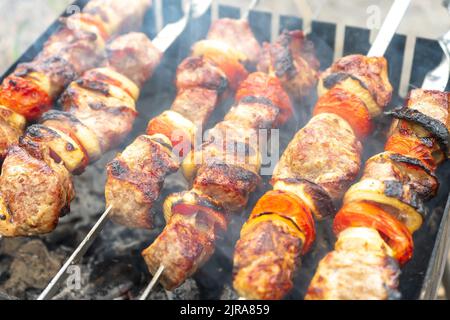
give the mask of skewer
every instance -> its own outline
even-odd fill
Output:
[[[36,300],[46,300],[51,298],[55,293],[58,288],[58,285],[66,278],[67,274],[66,272],[69,266],[79,262],[94,241],[102,230],[113,207],[109,206],[102,214],[95,224],[83,240],[40,295]],[[212,1],[194,0],[189,0],[183,9],[185,13],[181,19],[165,26],[152,42],[161,52],[165,52],[183,31],[186,27],[190,18],[197,18],[203,15],[209,7]],[[209,6],[205,4],[209,2]],[[202,2],[199,5],[198,1]]]
[[[149,284],[139,298],[139,300],[146,300],[157,282],[158,282],[161,275],[164,270],[164,265],[160,265],[160,266],[155,274],[152,278]],[[247,20],[251,11],[256,7],[259,2],[259,0],[252,0],[245,12],[241,15],[241,19],[243,20]],[[169,299],[172,294],[169,290],[165,290],[167,295],[168,295]]]
[[[415,87],[411,92],[415,90],[420,90],[444,93],[448,82],[448,76],[450,69],[450,45],[445,43],[445,38],[450,37],[450,31],[439,40],[439,43],[443,52],[443,57],[440,64],[436,67],[428,72],[425,77],[420,88]],[[412,256],[406,258],[406,261],[401,262],[399,258],[393,257],[397,264],[396,268],[398,273],[404,265]],[[314,286],[315,278],[319,275],[320,278],[320,264],[319,267],[316,271],[308,290],[307,297],[308,298],[310,288]],[[372,230],[372,229],[381,234],[378,228],[370,226],[362,226],[358,228]],[[445,273],[448,273],[448,263],[440,269],[442,277],[442,271],[445,278]],[[329,254],[338,250],[335,248],[326,255],[321,262],[322,264],[324,260],[329,258]],[[338,272],[339,268],[334,269],[335,274],[334,277],[339,281],[339,274]],[[395,292],[398,289],[398,283],[388,289]],[[360,299],[360,296],[347,296],[346,299]],[[323,297],[317,297],[312,293],[310,299],[323,299]],[[341,234],[347,230],[353,227],[348,227],[345,229],[341,230]],[[410,231],[411,235],[419,230],[414,231]],[[362,299],[373,299],[374,297],[369,298],[365,297]],[[406,105],[410,98],[406,98]],[[379,154],[387,151],[386,148]],[[391,297],[385,298],[384,299],[392,299]],[[398,299],[400,297],[394,297],[394,299]],[[412,245],[414,242],[411,237]],[[402,260],[405,259],[403,254]],[[312,291],[317,290],[315,287]],[[331,299],[336,300],[333,296]],[[413,250],[413,246],[411,246],[411,250]],[[403,222],[398,221],[398,222],[403,224]],[[339,236],[337,235],[339,242]],[[323,282],[323,277],[321,282]]]
[[[154,276],[146,288],[143,293],[139,298],[139,300],[146,300],[152,289],[157,282],[160,276],[164,270],[164,265],[161,265],[158,269]]]
[[[403,17],[411,1],[411,0],[396,0],[391,7],[375,40],[369,51],[368,56],[383,56]],[[150,292],[154,285],[149,285],[139,299],[144,301],[148,296]],[[159,272],[161,268],[164,270],[163,266],[160,266],[158,270],[153,277],[150,284],[152,284],[159,280],[159,276],[160,277],[163,271]],[[248,10],[241,16],[248,17],[249,13],[252,8],[251,5],[255,6],[258,2],[257,0],[253,0]],[[239,296],[239,300],[244,300],[245,298]]]
[[[68,267],[74,264],[78,263],[102,229],[107,220],[108,215],[112,208],[110,205],[98,220],[94,226],[76,249],[55,276],[50,283],[40,295],[37,300],[45,300],[51,298],[56,292],[57,284],[64,280],[67,275],[66,270],[67,272]]]

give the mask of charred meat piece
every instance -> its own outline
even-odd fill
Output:
[[[56,226],[60,216],[68,212],[70,202],[74,196],[74,192],[70,174],[63,164],[57,163],[50,157],[47,150],[37,154],[38,158],[18,146],[12,146],[6,159],[3,164],[0,180],[0,205],[1,209],[0,230],[1,235],[9,237],[26,236],[51,232]]]
[[[59,131],[64,132],[69,136],[73,137],[73,140],[78,141],[79,143],[86,152],[90,163],[91,163],[97,160],[101,157],[102,152],[99,139],[94,131],[84,125],[83,123],[70,113],[57,110],[51,110],[44,114],[40,120],[40,124],[48,128],[53,128]]]
[[[70,131],[66,133],[57,129],[51,128],[41,125],[33,125],[28,127],[24,135],[19,140],[20,145],[34,154],[45,152],[45,150],[49,150],[50,156],[58,163],[62,162],[69,171],[74,174],[81,174],[89,162],[89,156],[75,136],[70,136]]]
[[[135,110],[135,102],[126,92],[119,88],[100,81],[89,81],[82,78],[71,84],[61,97],[60,104],[64,110],[72,114],[87,127],[96,133],[101,144],[102,152],[109,150],[118,144],[131,130],[137,114]]]
[[[17,68],[14,74],[21,77],[28,77],[39,82],[39,76],[45,75],[46,79],[41,80],[41,83],[48,83],[48,93],[52,98],[56,98],[78,75],[72,65],[72,64],[57,54],[56,55],[45,57],[38,56],[34,61],[26,63],[20,64]]]
[[[183,89],[179,91],[171,107],[171,110],[179,114],[193,123],[198,127],[202,127],[204,126],[217,105],[219,95],[217,91],[198,87],[191,87],[193,88]]]
[[[216,160],[211,163],[203,164],[199,169],[196,177],[193,183],[193,187],[198,191],[218,201],[227,211],[234,212],[246,205],[250,193],[254,191],[260,182],[260,177],[254,172],[246,170],[239,166],[220,162]]]
[[[151,77],[162,57],[162,53],[155,47],[147,36],[143,33],[133,32],[119,37],[108,44],[106,48],[108,63],[109,67],[119,73],[127,77],[134,82],[137,86],[141,87],[147,79]]]
[[[305,38],[302,32],[298,31],[284,31],[280,36],[275,43],[271,44],[265,43],[261,55],[258,65],[258,70],[268,73],[274,73],[281,81],[285,90],[295,99],[300,99],[310,94],[312,89],[317,82],[318,76],[319,63],[315,55],[313,44]]]
[[[436,177],[419,161],[416,159],[407,157],[389,152],[384,152],[374,156],[367,161],[364,173],[361,179],[377,179],[383,181],[391,180],[400,182],[402,184],[410,185],[417,193],[420,197],[426,199],[432,197],[436,194],[439,184]]]
[[[248,97],[244,99],[241,99],[240,103],[232,107],[223,120],[234,123],[238,126],[246,128],[256,128],[258,129],[263,128],[268,129],[272,128],[279,114],[279,108],[273,105],[271,102],[261,98],[256,98]]]
[[[104,58],[105,40],[102,36],[102,34],[95,24],[88,22],[85,17],[89,19],[91,17],[83,12],[72,16],[62,21],[63,25],[60,30],[53,34],[45,44],[40,55],[41,59],[57,55],[71,64],[76,73],[81,75],[86,70],[96,67]]]
[[[224,72],[209,60],[203,57],[189,57],[182,62],[177,68],[176,81],[176,86],[178,90],[193,88],[199,88],[199,87],[211,90],[215,90],[219,93],[222,93],[228,86],[227,78]]]
[[[218,40],[227,43],[228,45],[245,54],[247,62],[251,65],[256,65],[261,48],[254,35],[247,21],[245,20],[240,20],[225,18],[214,21],[209,30],[207,38],[211,40]]]
[[[8,108],[0,105],[0,130],[1,134],[0,143],[0,159],[2,159],[6,156],[9,146],[15,143],[17,143],[20,136],[21,135],[26,124],[26,120],[24,117]]]
[[[392,87],[389,81],[387,63],[386,59],[382,57],[369,57],[362,55],[348,55],[338,60],[329,68],[321,74],[319,88],[324,87],[330,89],[340,82],[350,77],[358,80],[363,86],[369,90],[373,98],[376,102],[379,108],[383,110],[391,100],[392,92]]]
[[[365,228],[349,228],[340,234],[334,251],[328,254],[320,263],[316,273],[312,280],[305,298],[312,300],[343,300],[394,299],[400,297],[397,289],[398,283],[399,269],[398,265],[392,257],[389,248],[380,236],[376,230]]]
[[[164,143],[171,144],[164,136],[149,136],[143,135],[139,137],[111,162],[107,165],[107,180],[105,188],[105,194],[107,206],[112,205],[113,209],[111,215],[112,220],[118,223],[129,227],[138,228],[153,228],[153,221],[152,208],[159,195],[165,177],[178,169],[178,163]],[[161,142],[157,139],[163,139]]]
[[[164,266],[164,270],[159,280],[162,285],[168,290],[172,290],[180,285],[189,277],[193,274],[210,258],[214,251],[214,243],[217,237],[215,225],[202,211],[189,215],[185,215],[177,214],[172,217],[162,232],[154,242],[147,248],[142,253],[149,270],[154,275],[160,266]]]
[[[346,121],[335,115],[325,113],[314,117],[306,126],[299,131],[291,141],[283,154],[274,170],[273,179],[274,181],[286,179],[293,179],[306,180],[319,185],[326,190],[332,199],[336,200],[341,198],[348,187],[354,180],[359,172],[360,164],[361,144],[356,138],[351,128]]]
[[[248,299],[281,299],[293,286],[293,277],[296,266],[300,264],[300,259],[303,243],[302,237],[298,235],[298,232],[289,220],[280,218],[274,219],[271,214],[270,218],[265,216],[251,220],[245,224],[241,232],[241,236],[236,245],[234,257],[233,280],[233,286],[239,295]]]
[[[151,6],[153,0],[136,0],[128,2],[120,0],[90,0],[83,9],[83,12],[86,13],[103,21],[105,30],[109,36],[122,33],[126,33],[131,31],[140,29],[147,9]]]

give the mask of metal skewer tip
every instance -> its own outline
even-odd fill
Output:
[[[154,276],[146,288],[143,293],[138,299],[142,301],[147,300],[147,299],[151,291],[155,285],[158,281],[161,275],[165,268],[164,265],[161,265],[156,272]]]
[[[58,288],[60,283],[66,278],[67,274],[67,269],[72,265],[79,262],[88,249],[101,231],[103,227],[112,208],[111,204],[104,212],[93,227],[88,234],[76,249],[44,290],[39,296],[36,300],[45,300],[50,299],[56,292]]]

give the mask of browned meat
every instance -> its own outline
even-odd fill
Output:
[[[215,20],[211,26],[208,35],[208,39],[222,41],[228,44],[228,45],[245,54],[249,63],[252,65],[256,65],[260,51],[260,46],[253,34],[247,20],[240,20],[225,18]]]
[[[233,286],[239,295],[248,299],[281,299],[293,286],[293,279],[295,268],[300,263],[300,259],[303,242],[298,236],[294,235],[291,228],[285,221],[278,219],[271,220],[266,218],[255,223],[249,221],[243,228],[241,232],[241,236],[236,245],[234,257],[233,280]]]
[[[96,133],[101,144],[102,152],[109,150],[121,142],[123,138],[130,132],[137,114],[134,101],[126,92],[119,88],[100,81],[86,81],[82,78],[71,84],[61,97],[60,103],[64,111],[70,112],[73,115],[87,127]]]
[[[380,236],[376,230],[365,228],[349,228],[340,234],[334,250],[326,256],[321,261],[314,277],[311,282],[308,292],[305,298],[313,300],[318,299],[322,300],[326,299],[331,300],[354,300],[383,299],[398,298],[399,294],[396,289],[398,285],[399,268],[398,265],[392,257],[389,248]]]
[[[22,77],[27,76],[36,77],[36,75],[43,74],[46,78],[45,82],[49,81],[48,92],[51,97],[56,98],[70,83],[72,81],[77,78],[78,74],[77,73],[71,64],[58,54],[47,56],[39,56],[32,62],[20,64],[16,69],[15,74]]]
[[[153,229],[153,221],[152,208],[159,195],[165,177],[178,169],[178,162],[173,156],[170,150],[170,141],[166,141],[165,136],[151,136],[141,135],[111,162],[107,165],[107,180],[105,188],[105,195],[107,206],[113,206],[111,216],[112,220],[118,223],[129,227]]]
[[[360,168],[360,156],[362,147],[360,142],[356,138],[351,128],[346,121],[336,115],[325,113],[316,116],[303,128],[299,131],[291,141],[283,154],[274,170],[273,177],[273,181],[289,179],[307,180],[320,186],[327,191],[331,198],[335,200],[341,199],[344,193],[357,176]]]
[[[115,34],[128,32],[140,29],[147,9],[151,6],[153,0],[135,0],[131,1],[115,0],[90,0],[83,9],[83,12],[102,20],[107,34],[111,36]]]
[[[82,147],[86,152],[91,163],[99,159],[102,153],[99,140],[95,132],[87,127],[72,114],[58,110],[53,110],[44,114],[40,121],[42,125],[49,128],[53,128],[66,133],[70,136],[72,136],[74,140],[79,142]]]
[[[162,57],[162,53],[156,48],[145,34],[134,32],[119,37],[108,44],[106,48],[108,63],[110,68],[127,77],[134,82],[137,86],[141,87],[147,79],[151,77]]]
[[[171,107],[171,110],[179,114],[189,120],[197,126],[202,127],[204,126],[217,105],[219,95],[217,91],[194,86],[193,88],[184,89],[179,91]]]
[[[378,106],[382,111],[391,100],[392,92],[392,87],[389,81],[387,63],[386,59],[382,57],[369,57],[362,55],[348,55],[338,60],[329,68],[321,74],[321,81],[328,90],[339,82],[346,79],[347,75],[360,81],[364,87],[368,89]]]
[[[12,146],[7,157],[4,161],[0,178],[0,233],[6,237],[25,236],[50,232],[55,228],[61,213],[68,212],[69,204],[74,195],[70,174],[64,166],[53,161],[48,155],[48,151],[41,154],[41,158],[37,158],[19,146]]]
[[[80,74],[89,69],[96,67],[104,59],[105,40],[102,36],[98,28],[94,27],[90,24],[86,24],[82,23],[85,14],[81,13],[76,16],[72,16],[68,19],[63,21],[63,27],[49,38],[49,39],[44,45],[43,50],[40,55],[40,59],[58,56],[71,64],[76,73]]]
[[[264,128],[268,129],[272,128],[279,114],[279,109],[264,99],[248,97],[241,100],[239,104],[232,107],[223,120],[230,123],[234,126],[245,128]]]
[[[388,152],[385,152],[378,154],[367,160],[363,175],[361,179],[376,179],[382,181],[396,181],[404,185],[410,185],[415,192],[422,198],[429,198],[435,195],[439,184],[436,177],[424,166],[420,162],[415,159]]]
[[[64,165],[71,173],[78,174],[82,173],[89,162],[88,156],[76,137],[72,137],[62,131],[53,128],[49,128],[42,125],[33,125],[28,127],[24,135],[19,140],[21,145],[37,156],[42,152],[49,150],[50,156],[58,163],[62,162]]]
[[[261,55],[258,65],[258,70],[268,73],[274,73],[281,81],[285,90],[293,97],[297,99],[307,96],[311,93],[312,88],[316,85],[318,77],[319,62],[315,56],[315,51],[312,43],[306,39],[301,31],[284,31],[276,42],[272,44],[265,43]]]
[[[164,266],[164,270],[159,280],[162,285],[168,290],[174,289],[183,283],[187,277],[191,276],[202,264],[210,258],[214,251],[214,243],[217,237],[215,228],[213,223],[205,216],[206,214],[201,211],[188,216],[177,214],[172,217],[162,232],[152,244],[142,252],[142,254],[149,269],[150,273],[155,274],[160,266]]]
[[[177,69],[176,80],[176,86],[178,90],[181,90],[191,88],[199,88],[199,87],[218,91],[216,92],[221,93],[227,89],[228,83],[227,78],[224,72],[209,60],[203,57],[189,57],[182,62]]]
[[[19,138],[22,133],[26,123],[26,119],[22,116],[6,107],[0,105],[0,136],[1,134],[0,143],[0,159],[4,158],[10,145],[17,142]]]
[[[225,209],[231,212],[236,211],[245,206],[248,201],[249,194],[254,191],[260,182],[260,177],[255,173],[233,164],[229,164],[216,160],[210,163],[204,163],[198,170],[193,186],[195,190],[212,198],[219,202]]]

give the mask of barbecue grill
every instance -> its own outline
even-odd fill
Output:
[[[49,235],[29,238],[2,239],[0,243],[0,298],[9,299],[21,298],[35,299],[71,252],[81,241],[104,209],[105,164],[145,129],[147,121],[169,107],[175,95],[173,80],[176,66],[187,56],[193,43],[205,37],[211,21],[220,17],[238,18],[249,3],[235,0],[218,0],[202,17],[190,21],[186,29],[176,42],[166,53],[152,80],[148,81],[142,90],[138,106],[140,115],[131,134],[121,146],[105,155],[101,160],[88,168],[84,174],[74,178],[78,198],[71,204],[71,214],[63,218],[55,231]],[[160,215],[155,230],[149,231],[127,229],[109,222],[88,251],[81,263],[70,269],[70,274],[55,299],[135,299],[147,284],[150,275],[139,252],[156,238],[165,224]],[[260,1],[259,5],[249,13],[249,22],[256,37],[260,42],[273,40],[283,29],[304,29],[314,44],[323,70],[329,66],[335,58],[352,53],[366,53],[370,45],[371,33],[369,29],[347,25],[337,21],[318,21],[303,1]],[[450,242],[450,203],[449,192],[450,166],[448,162],[440,167],[437,176],[441,183],[437,196],[427,203],[428,215],[420,231],[414,235],[415,250],[413,259],[401,270],[400,289],[403,299],[431,299],[436,297]],[[235,243],[239,237],[239,232],[248,215],[248,209],[233,217],[227,233],[220,241],[213,258],[190,279],[173,292],[167,292],[157,285],[148,299],[237,299],[231,285],[232,258]],[[400,105],[408,89],[421,86],[426,73],[438,65],[443,53],[436,40],[413,34],[395,34],[385,55],[390,65],[389,76],[395,93],[390,106]],[[318,224],[317,240],[311,252],[304,257],[301,270],[295,281],[295,288],[286,298],[297,299],[303,297],[320,259],[333,248],[335,238],[331,230],[331,219]],[[178,20],[183,14],[181,0],[154,0],[154,4],[146,15],[143,31],[152,39],[168,23]],[[280,154],[297,130],[304,126],[310,116],[315,97],[311,98],[296,107],[295,124],[280,131]],[[363,162],[383,149],[385,134],[391,120],[382,117],[375,132],[365,143]],[[2,81],[19,63],[31,60],[40,52],[42,45],[59,25],[56,21],[18,60],[1,78]],[[175,173],[166,180],[162,198],[188,187],[181,175]],[[247,207],[252,208],[259,197],[270,187],[266,175],[263,188],[252,195]],[[209,126],[223,118],[226,107],[213,115]],[[72,6],[83,8],[87,0],[77,0]]]

